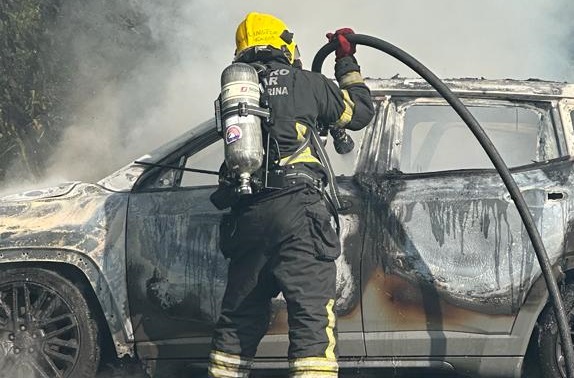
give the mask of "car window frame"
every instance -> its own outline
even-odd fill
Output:
[[[390,104],[385,121],[386,127],[391,129],[392,143],[387,144],[391,150],[387,152],[389,156],[385,164],[379,164],[376,173],[398,175],[408,177],[422,177],[442,175],[451,175],[458,172],[492,172],[497,170],[493,168],[467,168],[407,173],[400,171],[401,153],[401,146],[403,139],[403,122],[396,122],[400,117],[399,111],[404,108],[415,104],[448,105],[444,99],[437,97],[394,96],[390,100]],[[527,104],[534,108],[547,110],[552,125],[554,138],[556,139],[559,156],[555,158],[542,161],[511,167],[510,171],[521,171],[535,168],[556,161],[562,161],[570,157],[561,121],[556,109],[556,101],[550,100],[517,100],[506,98],[468,97],[460,99],[465,105],[484,104],[508,105]]]
[[[567,152],[569,156],[574,156],[574,99],[570,98],[563,98],[557,101],[556,108],[556,117],[560,122],[562,126],[562,134],[564,135],[566,148]]]
[[[150,166],[144,173],[142,173],[132,188],[132,192],[147,192],[184,190],[193,188],[215,186],[211,184],[187,186],[181,186],[184,170],[179,170],[175,168],[157,167]],[[184,168],[189,158],[221,140],[215,129],[209,130],[197,135],[182,147],[161,159],[156,163],[160,165]],[[359,160],[364,152],[363,149],[364,141],[369,132],[367,130],[372,124],[356,132],[350,132],[355,142],[355,155],[352,165],[353,174],[347,174],[349,170],[342,170],[339,172],[335,169],[336,177],[341,178],[346,178],[354,176],[359,170]],[[168,175],[170,171],[179,171],[173,174],[173,184],[165,187],[152,187],[151,182],[159,180],[161,176]],[[328,143],[329,157],[335,154],[331,138],[329,138]],[[190,168],[203,169],[203,167],[192,167]]]
[[[220,167],[224,160],[223,159],[224,152],[223,149],[223,138],[217,138],[216,140],[209,144],[198,150],[188,154],[182,157],[182,166],[189,169],[197,169],[215,171],[219,172]],[[217,167],[208,167],[204,165],[194,165],[188,166],[188,160],[195,157],[195,155],[204,153],[208,149],[219,143],[220,144],[221,152],[221,156],[217,163]],[[214,176],[206,173],[199,173],[189,172],[185,170],[181,170],[179,173],[179,178],[177,182],[177,187],[181,189],[190,188],[213,187],[217,186],[218,176],[214,178],[213,183],[206,183],[190,185],[183,185],[184,176],[187,174],[201,175],[210,176]]]
[[[181,181],[184,170],[182,169],[155,166],[150,166],[138,179],[133,187],[132,192],[153,192],[174,191],[189,190],[195,188],[215,185],[180,186]],[[215,127],[199,134],[190,140],[180,148],[162,158],[157,164],[176,167],[183,168],[188,158],[193,155],[200,152],[204,149],[221,139]],[[175,170],[173,185],[164,187],[152,187],[151,183],[160,179],[160,176],[170,174],[168,173]],[[200,169],[202,167],[192,167]]]

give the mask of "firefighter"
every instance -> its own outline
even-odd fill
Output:
[[[340,42],[336,52],[335,76],[339,86],[320,74],[302,69],[293,35],[282,21],[271,15],[252,12],[237,26],[234,62],[248,63],[257,68],[263,93],[272,113],[272,120],[263,129],[264,137],[270,139],[265,152],[267,185],[236,201],[220,226],[220,246],[225,256],[230,258],[228,281],[212,342],[208,373],[211,378],[235,378],[248,377],[257,348],[269,325],[271,299],[282,292],[287,304],[290,343],[288,352],[290,377],[338,377],[335,303],[336,287],[336,259],[340,254],[339,238],[332,225],[332,214],[325,198],[325,188],[329,176],[317,150],[318,146],[310,141],[318,122],[352,130],[359,130],[369,123],[374,113],[370,92],[365,84],[354,56],[355,46],[344,37],[354,31],[347,28],[327,35],[330,40],[336,39]],[[222,179],[219,185],[229,185],[230,180]]]

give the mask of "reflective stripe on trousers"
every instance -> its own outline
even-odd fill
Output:
[[[229,354],[218,351],[211,351],[208,371],[208,376],[211,378],[249,378],[249,374],[251,369],[252,360],[241,357],[241,356]]]
[[[334,378],[338,377],[338,364],[336,359],[320,357],[306,357],[304,358],[298,358],[290,361],[289,366],[289,378]]]
[[[249,375],[253,361],[249,359],[243,358],[241,356],[229,354],[218,351],[211,351],[208,372],[209,378],[249,378]],[[338,377],[338,364],[335,359],[323,357],[305,357],[296,359],[289,361],[289,377],[294,378],[334,378]]]

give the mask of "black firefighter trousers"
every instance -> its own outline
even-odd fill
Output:
[[[282,292],[287,304],[290,343],[288,354],[290,366],[290,377],[337,377],[336,322],[334,309],[336,290],[336,268],[334,260],[340,255],[339,240],[331,224],[331,215],[320,192],[310,186],[298,186],[281,190],[235,207],[230,214],[224,217],[221,224],[221,249],[230,260],[227,287],[224,296],[220,316],[214,334],[209,367],[209,376],[214,378],[247,377],[259,343],[266,332],[270,321],[271,298]]]

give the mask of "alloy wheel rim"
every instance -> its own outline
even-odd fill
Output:
[[[6,376],[28,378],[63,378],[68,377],[78,361],[80,344],[80,331],[77,317],[72,311],[70,306],[62,296],[50,288],[44,285],[27,281],[17,281],[0,285],[0,370]]]

